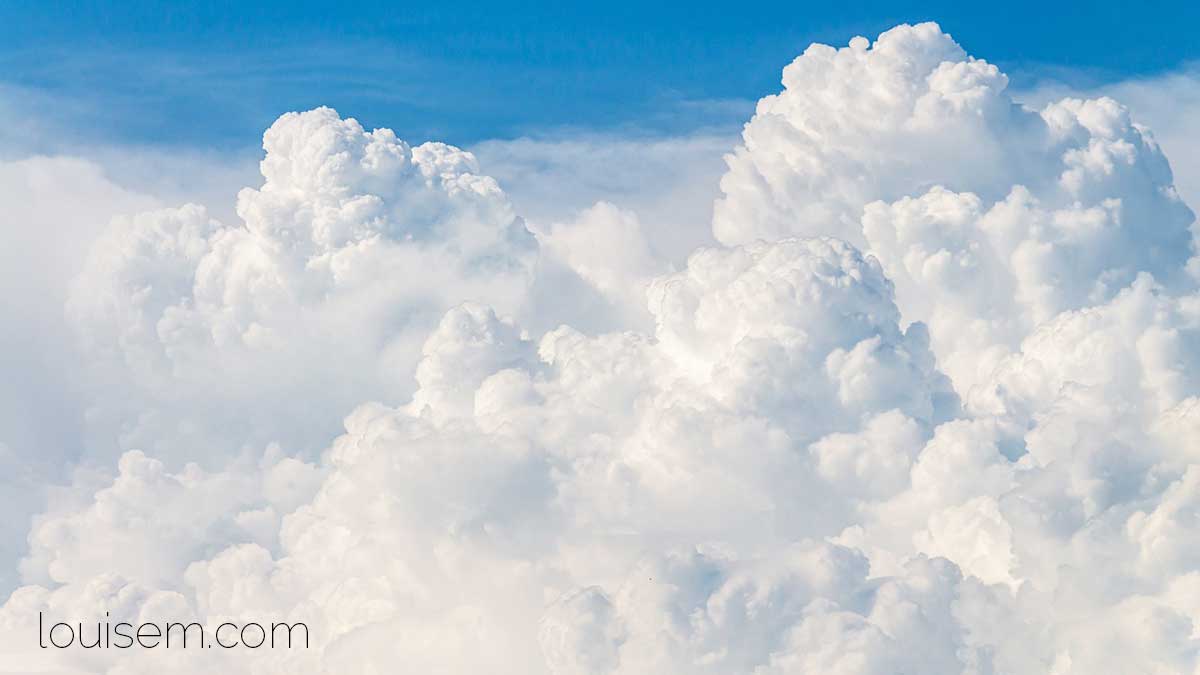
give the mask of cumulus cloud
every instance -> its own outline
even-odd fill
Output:
[[[1193,61],[1174,71],[1150,76],[1137,77],[1097,86],[1084,86],[1062,82],[1052,78],[1040,79],[1030,90],[1019,92],[1020,99],[1039,106],[1064,98],[1089,98],[1112,97],[1128,107],[1134,119],[1152,129],[1155,139],[1165,148],[1170,159],[1176,187],[1187,203],[1195,205],[1200,197],[1200,164],[1195,144],[1195,135],[1191,123],[1200,108],[1200,67]]]
[[[473,155],[436,142],[410,147],[387,130],[369,131],[327,109],[282,116],[264,135],[263,185],[238,194],[236,226],[216,222],[204,207],[192,204],[116,220],[95,245],[66,305],[69,318],[84,343],[93,382],[106,391],[88,412],[96,445],[139,447],[191,458],[231,444],[282,442],[292,451],[315,451],[331,437],[341,417],[363,399],[398,400],[411,391],[411,369],[424,336],[448,306],[470,298],[510,311],[520,309],[531,272],[534,243],[493,178],[480,175]]]
[[[1173,188],[1171,169],[1152,135],[1113,99],[1062,99],[1034,111],[1014,102],[1006,92],[1007,79],[995,66],[969,56],[933,24],[884,33],[873,45],[859,38],[842,50],[815,44],[784,70],[782,93],[764,98],[744,131],[744,142],[730,155],[714,219],[714,232],[726,244],[789,236],[836,235],[864,247],[878,258],[895,286],[906,320],[927,322],[942,365],[964,394],[1035,326],[1061,312],[1104,302],[1141,272],[1153,273],[1161,284],[1189,283],[1184,266],[1192,254],[1192,214]]]
[[[12,663],[93,673],[192,672],[303,673],[380,672],[610,674],[1195,673],[1200,665],[1200,553],[1194,545],[1200,423],[1200,308],[1190,211],[1173,189],[1170,167],[1151,134],[1112,99],[1065,99],[1034,110],[1013,102],[998,68],[970,56],[931,23],[831,47],[814,45],[784,70],[782,93],[761,100],[729,162],[711,224],[715,241],[678,264],[653,243],[653,222],[609,202],[528,227],[470,153],[439,144],[411,146],[324,109],[282,117],[264,136],[263,186],[240,193],[237,224],[223,224],[195,204],[118,219],[94,247],[66,305],[105,396],[89,391],[89,425],[120,456],[111,479],[85,474],[35,522],[19,588],[0,610],[0,647]],[[84,651],[38,652],[25,637],[38,611],[85,620],[104,610],[143,620],[292,620],[311,626],[312,649],[222,653]]]

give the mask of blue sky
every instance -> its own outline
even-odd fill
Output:
[[[11,112],[92,139],[138,144],[238,147],[257,142],[258,135],[280,112],[327,104],[372,126],[389,126],[412,141],[434,138],[460,144],[568,129],[659,134],[741,123],[758,97],[777,88],[780,68],[813,40],[842,44],[853,34],[875,35],[896,23],[935,19],[971,52],[998,63],[1021,86],[1049,76],[1089,86],[1177,69],[1196,57],[1200,3],[1095,3],[1082,12],[1068,3],[856,2],[791,2],[656,4],[616,2],[575,5],[567,3],[201,2],[41,3],[0,1],[0,102]]]

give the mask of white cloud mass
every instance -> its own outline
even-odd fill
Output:
[[[677,261],[669,242],[707,240],[708,234],[661,233],[652,218],[609,202],[527,223],[472,154],[437,142],[411,147],[386,129],[370,131],[326,108],[284,115],[265,133],[261,186],[241,190],[233,223],[193,204],[113,218],[60,300],[83,363],[77,380],[88,469],[52,493],[30,530],[18,588],[0,609],[0,672],[329,674],[364,673],[619,675],[1028,675],[1200,674],[1200,272],[1193,215],[1175,190],[1168,162],[1150,132],[1113,99],[1064,99],[1033,109],[1014,102],[997,67],[969,56],[934,24],[918,24],[835,48],[815,44],[784,69],[781,93],[761,99],[728,163],[711,221],[714,242]],[[313,636],[310,650],[39,650],[34,639],[38,611],[77,622],[109,612],[136,621],[305,621]]]

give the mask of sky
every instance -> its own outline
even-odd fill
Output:
[[[524,675],[1123,675],[1200,673],[1200,231],[1200,80],[1192,5],[922,3],[589,6],[502,4],[413,7],[344,3],[0,3],[0,674],[111,675],[418,673]],[[312,643],[303,649],[48,648],[44,625],[88,628],[99,623],[306,623]]]
[[[460,145],[568,129],[678,133],[706,126],[740,124],[755,100],[778,86],[778,69],[812,41],[844,41],[847,34],[875,35],[894,24],[935,19],[964,46],[1000,65],[1021,88],[1050,75],[1088,86],[1179,69],[1197,56],[1193,27],[1200,17],[1196,3],[1142,2],[1133,12],[1125,2],[1096,2],[1082,12],[1070,3],[1015,2],[994,5],[956,2],[756,3],[753,13],[731,3],[566,3],[204,2],[133,2],[0,2],[0,85],[15,91],[5,103],[69,129],[72,136],[136,143],[243,148],[282,111],[326,105],[351,112],[368,126],[388,125],[407,139],[438,139]]]

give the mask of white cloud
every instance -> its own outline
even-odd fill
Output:
[[[1193,120],[1200,111],[1200,70],[1194,62],[1175,71],[1153,76],[1122,80],[1098,86],[1074,85],[1051,78],[1046,78],[1027,91],[1018,92],[1019,99],[1039,106],[1051,101],[1068,96],[1091,98],[1109,96],[1127,105],[1134,120],[1147,126],[1155,139],[1165,150],[1175,176],[1175,185],[1187,203],[1194,206],[1200,203],[1200,163]]]
[[[226,225],[213,220],[202,206],[190,205],[117,220],[95,246],[67,305],[68,316],[85,343],[94,386],[105,390],[89,412],[96,446],[113,437],[124,447],[141,447],[176,456],[193,456],[232,444],[282,441],[292,451],[314,450],[331,439],[339,419],[363,398],[398,401],[412,390],[408,380],[422,339],[447,307],[466,298],[484,301],[511,312],[520,308],[532,265],[533,242],[493,179],[479,175],[472,155],[434,142],[411,148],[387,130],[367,133],[356,123],[323,109],[281,117],[264,136],[263,185],[238,194],[239,225]]]
[[[325,109],[283,116],[264,136],[263,186],[242,190],[232,224],[193,204],[117,219],[95,243],[67,303],[71,323],[86,341],[88,436],[98,457],[121,455],[113,478],[83,472],[35,523],[20,587],[0,610],[0,648],[11,661],[89,673],[211,672],[672,673],[1196,673],[1200,663],[1200,601],[1194,519],[1200,425],[1200,294],[1193,276],[1192,215],[1177,195],[1161,150],[1115,101],[1069,99],[1030,110],[1011,101],[1004,75],[926,23],[836,49],[815,45],[785,69],[783,93],[763,99],[729,162],[711,224],[717,242],[680,259],[661,241],[708,237],[658,233],[658,220],[623,204],[545,205],[546,218],[526,223],[471,154],[435,143],[414,147]],[[303,620],[311,626],[313,649],[230,654],[41,652],[26,638],[38,610],[78,621],[103,609],[142,619]]]

